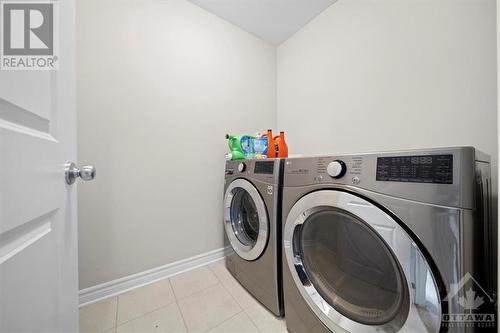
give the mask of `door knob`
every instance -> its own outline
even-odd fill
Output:
[[[75,182],[76,178],[80,177],[83,181],[90,181],[94,179],[96,175],[96,170],[94,166],[90,165],[84,166],[79,169],[73,162],[68,162],[65,166],[65,176],[67,184],[71,185]]]

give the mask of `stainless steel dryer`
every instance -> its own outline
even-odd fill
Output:
[[[263,160],[227,161],[225,170],[224,223],[226,236],[234,251],[231,255],[226,257],[226,266],[235,278],[259,301],[277,316],[282,316],[283,308],[281,276],[281,196],[282,169],[283,164],[281,159]]]
[[[290,159],[286,160],[284,171],[283,204],[283,236],[284,248],[283,275],[286,321],[289,332],[461,332],[495,330],[496,270],[496,229],[491,221],[490,197],[491,185],[489,157],[470,147]],[[472,314],[487,315],[482,317],[471,317]]]

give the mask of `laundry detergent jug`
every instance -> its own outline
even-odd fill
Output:
[[[281,131],[279,136],[274,137],[274,144],[276,157],[283,158],[289,157],[288,156],[288,148],[287,144],[285,140],[285,135],[283,131]]]
[[[226,134],[226,139],[228,140],[228,144],[230,151],[230,153],[226,154],[226,158],[228,159],[235,160],[241,160],[246,158],[245,154],[242,149],[241,141],[242,137],[228,134]]]

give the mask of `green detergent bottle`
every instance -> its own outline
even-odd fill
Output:
[[[231,152],[228,154],[227,158],[233,160],[239,160],[246,159],[245,153],[244,153],[242,149],[241,142],[242,136],[238,136],[227,134],[226,135],[226,139],[228,139],[228,142],[229,148]]]

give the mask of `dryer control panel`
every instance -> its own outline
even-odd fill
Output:
[[[406,182],[442,184],[453,184],[453,154],[442,155],[441,153],[436,155],[403,156],[377,157],[376,181]]]
[[[406,199],[443,205],[469,208],[473,208],[474,163],[476,156],[476,150],[471,147],[454,147],[423,150],[352,154],[295,158],[286,158],[284,172],[284,187],[335,185],[345,187],[358,188]]]

